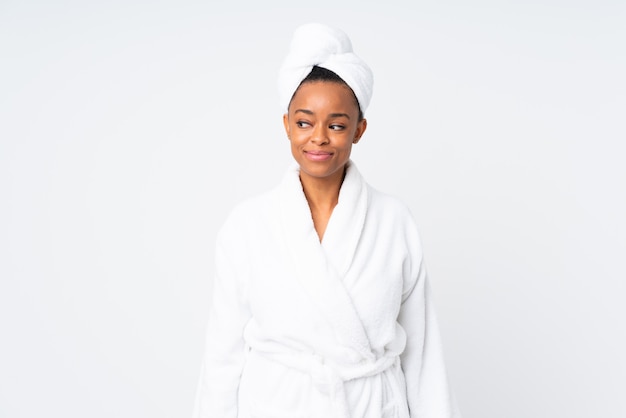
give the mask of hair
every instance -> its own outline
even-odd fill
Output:
[[[359,121],[364,119],[364,116],[360,106],[357,98],[352,89],[341,77],[334,72],[325,68],[314,65],[311,70],[309,74],[305,77],[299,85],[296,91],[297,92],[300,86],[306,83],[319,82],[328,82],[342,84],[349,88],[352,94],[355,103],[358,109],[358,119]],[[295,96],[295,92],[294,93],[291,100],[293,100],[293,96]]]

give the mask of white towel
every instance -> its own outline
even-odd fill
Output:
[[[373,90],[373,73],[366,63],[353,52],[351,41],[343,31],[326,25],[315,23],[301,25],[294,33],[289,52],[280,70],[278,84],[280,105],[283,110],[287,110],[292,97],[302,81],[311,71],[314,66],[322,67],[332,71],[342,78],[353,91],[359,103],[360,110],[364,113],[370,102]]]

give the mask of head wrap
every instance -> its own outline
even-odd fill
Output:
[[[323,24],[311,23],[300,26],[294,33],[288,56],[286,57],[280,70],[278,84],[280,105],[283,110],[287,111],[291,98],[303,80],[311,71],[314,66],[322,67],[334,72],[352,89],[359,103],[360,110],[364,113],[369,104],[373,90],[373,73],[363,60],[353,53],[350,39],[343,31]]]

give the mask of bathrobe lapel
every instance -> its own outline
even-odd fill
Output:
[[[279,201],[280,226],[289,260],[299,281],[322,314],[333,327],[337,338],[343,344],[356,350],[369,360],[374,357],[362,322],[355,308],[350,295],[343,282],[342,278],[350,267],[360,238],[367,210],[367,187],[354,165],[350,164],[340,192],[339,201],[329,221],[322,244],[321,245],[312,221],[310,210],[299,179],[299,173],[297,165],[290,169],[280,186]]]
[[[353,261],[361,236],[367,211],[368,201],[367,185],[354,165],[350,162],[339,196],[339,203],[334,209],[321,244],[328,260],[342,279],[346,275]]]

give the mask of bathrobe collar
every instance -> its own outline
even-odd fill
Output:
[[[339,195],[338,203],[334,209],[321,244],[314,227],[310,210],[299,177],[299,168],[296,164],[289,169],[279,188],[280,225],[297,278],[322,313],[333,326],[336,336],[340,342],[356,350],[364,357],[369,359],[373,357],[368,337],[350,296],[342,280],[352,263],[358,246],[366,216],[368,199],[367,185],[353,163],[350,160]]]
[[[345,276],[354,258],[364,225],[368,201],[367,186],[356,167],[353,163],[349,161],[345,178],[339,193],[338,203],[334,209],[330,218],[321,244],[328,259],[341,277]]]

